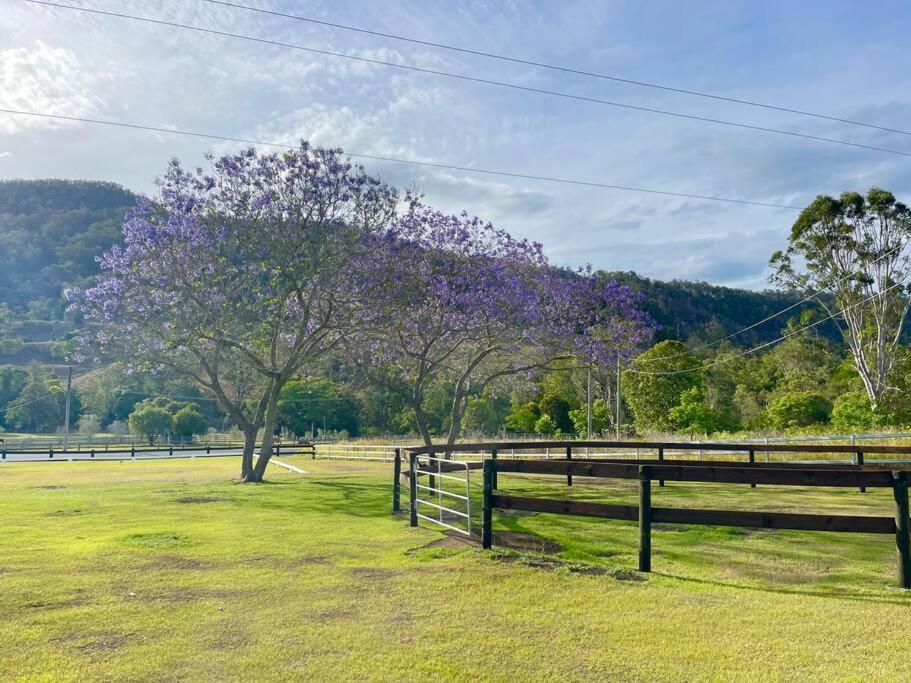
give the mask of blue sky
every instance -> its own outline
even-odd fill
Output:
[[[0,106],[277,141],[309,140],[354,152],[800,206],[819,194],[880,185],[911,201],[911,158],[502,89],[164,27],[32,5],[21,0],[0,0]],[[911,50],[906,49],[911,7],[907,3],[807,2],[332,2],[245,0],[247,4],[523,58],[797,108],[911,130]],[[724,204],[370,162],[368,168],[398,186],[415,184],[440,208],[473,212],[520,236],[540,240],[554,263],[636,271],[649,277],[691,279],[763,289],[770,252],[783,247],[796,211]],[[69,4],[160,18],[367,57],[653,107],[911,151],[911,137],[516,65],[220,7],[197,0],[69,0]],[[40,121],[0,114],[0,178],[100,178],[147,192],[172,155],[195,167],[206,151],[227,152],[237,145],[81,124]]]

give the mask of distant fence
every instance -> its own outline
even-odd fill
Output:
[[[899,586],[911,589],[911,538],[909,532],[908,466],[897,469],[864,463],[864,453],[911,456],[911,447],[801,444],[701,444],[707,452],[747,454],[748,461],[665,459],[665,453],[690,448],[690,444],[663,442],[543,442],[462,444],[457,447],[460,452],[490,454],[486,460],[455,464],[451,468],[483,469],[481,540],[483,548],[492,547],[492,510],[516,510],[586,516],[639,522],[639,571],[651,571],[651,524],[666,523],[885,534],[894,534],[897,549]],[[886,517],[664,508],[651,506],[652,481],[735,484],[793,486],[855,487],[862,492],[869,488],[891,488],[894,500],[894,516]],[[584,501],[513,496],[497,492],[499,473],[563,476],[570,487],[574,476],[639,480],[639,506],[613,505]],[[448,449],[430,446],[405,449],[403,454],[407,457],[411,524],[416,527],[416,474],[435,474],[421,463],[421,457],[445,454]],[[849,454],[854,463],[770,463],[754,461],[757,450],[780,452]],[[585,447],[611,450],[646,449],[656,451],[649,459],[631,462],[629,458],[573,458],[574,449]],[[512,450],[535,449],[564,449],[565,455],[558,459],[500,458],[499,451],[504,448]],[[402,457],[396,457],[393,487],[393,511],[401,510]]]
[[[68,447],[80,450],[100,450],[106,447],[127,447],[137,445],[142,446],[143,441],[132,434],[120,435],[89,435],[76,433],[69,435],[67,439]],[[63,445],[63,435],[37,435],[21,436],[17,434],[0,433],[0,441],[4,441],[10,449],[37,449],[46,450],[51,447],[60,450]],[[218,446],[233,445],[239,443],[238,436],[229,434],[207,434],[207,435],[184,438],[173,438],[161,442],[159,446],[173,445]]]
[[[82,448],[68,449],[42,448],[21,449],[0,447],[0,462],[31,462],[46,461],[125,460],[208,457],[240,456],[243,451],[243,444],[215,446],[217,445],[184,444],[180,445],[146,446],[123,448],[112,447],[86,449]],[[273,444],[273,455],[304,455],[315,456],[315,447],[311,444],[300,445],[282,444]]]
[[[316,458],[344,460],[355,460],[393,462],[396,451],[402,447],[393,445],[377,445],[365,443],[324,443],[316,442]]]

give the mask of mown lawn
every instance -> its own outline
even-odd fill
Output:
[[[653,575],[635,573],[636,528],[630,523],[544,515],[496,515],[496,529],[539,536],[561,546],[551,548],[557,561],[451,543],[431,528],[410,529],[405,518],[390,515],[389,465],[298,460],[306,475],[272,469],[270,483],[257,486],[230,483],[239,463],[232,458],[152,462],[0,464],[0,679],[133,679],[500,680],[911,679],[911,595],[895,588],[895,556],[892,537],[826,533],[751,531],[697,527],[659,527],[653,535]],[[891,514],[890,493],[682,485],[653,490],[655,505]],[[577,480],[573,497],[634,503],[634,486]],[[558,479],[530,480],[500,475],[503,490],[566,495]]]

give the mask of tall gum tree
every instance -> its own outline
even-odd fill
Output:
[[[837,198],[820,194],[802,213],[792,228],[787,249],[773,254],[770,264],[773,270],[770,281],[781,286],[806,292],[823,292],[816,299],[836,321],[849,348],[855,366],[873,407],[877,407],[891,388],[890,377],[900,354],[899,343],[911,301],[908,295],[911,267],[909,248],[911,244],[911,211],[888,191],[873,187],[865,196],[847,191]]]
[[[366,294],[362,300],[376,318],[345,341],[348,354],[370,381],[399,396],[414,413],[416,426],[425,444],[432,444],[427,407],[428,391],[439,381],[449,385],[452,397],[445,443],[451,446],[459,436],[468,398],[480,395],[500,379],[529,373],[572,357],[586,363],[614,362],[618,354],[624,354],[652,332],[648,316],[637,308],[638,299],[629,289],[614,282],[602,283],[588,271],[579,272],[550,268],[539,244],[518,240],[477,217],[441,213],[409,195],[407,210],[378,245],[372,257],[361,270]]]
[[[217,159],[208,170],[187,171],[175,160],[160,181],[156,198],[142,198],[123,223],[123,246],[116,246],[100,257],[102,272],[91,289],[67,292],[71,302],[94,324],[87,342],[97,351],[147,371],[163,370],[194,380],[217,400],[245,435],[241,472],[242,481],[260,481],[270,458],[280,390],[307,363],[334,348],[349,329],[356,324],[352,264],[364,257],[374,236],[384,233],[395,214],[398,193],[344,158],[340,150],[315,148],[302,141],[297,150],[263,155],[252,149]],[[253,459],[259,432],[263,434],[257,459]]]

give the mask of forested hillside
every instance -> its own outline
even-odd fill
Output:
[[[122,216],[136,201],[133,193],[113,183],[92,181],[43,180],[0,181],[0,303],[6,304],[18,319],[45,320],[62,319],[64,306],[61,296],[64,287],[84,283],[97,272],[95,257],[119,239]],[[784,293],[740,290],[697,282],[651,280],[630,272],[612,272],[603,275],[620,280],[646,295],[646,308],[662,327],[659,338],[682,338],[723,335],[748,325],[795,302],[795,297]],[[783,317],[772,325],[762,326],[739,338],[742,344],[775,339],[785,321]]]
[[[0,181],[0,340],[1,412],[17,395],[41,395],[58,387],[70,338],[80,325],[66,309],[62,294],[64,287],[87,284],[98,271],[96,257],[119,240],[123,215],[135,202],[135,194],[115,184],[91,181]],[[800,297],[774,291],[754,292],[695,282],[650,280],[631,272],[600,273],[604,279],[617,279],[644,295],[643,306],[660,326],[655,341],[678,339],[697,349],[703,341],[720,339],[795,304],[792,310],[731,339],[731,343],[699,354],[700,358],[777,339],[790,320],[798,319],[812,304],[797,304]],[[855,388],[850,381],[829,382],[844,359],[837,331],[829,324],[814,329],[820,340],[803,337],[737,367],[737,377],[717,371],[694,383],[712,410],[715,430],[768,424],[767,407],[784,388],[785,378],[813,377],[799,386],[801,391],[818,390],[829,406],[841,392]],[[297,431],[321,428],[352,433],[391,433],[411,430],[411,413],[391,395],[366,386],[331,360],[309,369],[311,375],[289,385],[282,395],[281,425]],[[505,388],[468,402],[464,428],[481,433],[503,430],[571,433],[584,428],[582,377],[560,371],[538,381],[530,393]],[[80,368],[78,386],[82,399],[85,425],[124,424],[138,403],[155,396],[195,397],[196,388],[162,378],[127,377],[113,367],[85,374],[91,366]],[[596,373],[596,429],[604,429],[612,423],[614,372]],[[44,424],[31,415],[15,419],[16,412],[0,414],[0,427],[38,428],[60,423],[62,406],[55,398]],[[446,409],[451,401],[448,385],[433,386],[430,392],[441,410],[428,410],[433,433],[446,431]],[[211,402],[196,400],[208,425],[223,426],[219,412]],[[143,406],[163,420],[171,407],[175,416],[184,403]],[[827,352],[809,353],[802,345],[817,349],[817,344]],[[634,393],[647,394],[641,386]]]
[[[790,306],[795,305],[788,313],[740,334],[733,341],[739,345],[750,346],[777,338],[785,327],[789,318],[798,317],[806,310],[820,311],[820,306],[811,302],[797,304],[803,297],[775,290],[757,291],[731,288],[706,283],[675,280],[668,282],[646,278],[631,272],[602,273],[605,278],[618,280],[645,296],[643,306],[661,327],[656,336],[656,340],[677,339],[684,341],[714,340],[750,326]],[[834,341],[840,337],[833,323],[818,325],[817,333]]]
[[[135,201],[134,194],[116,184],[103,182],[54,180],[20,181],[0,181],[0,282],[0,303],[5,304],[17,317],[43,320],[60,318],[63,314],[62,289],[67,286],[84,283],[98,271],[94,258],[119,238],[123,214]]]

